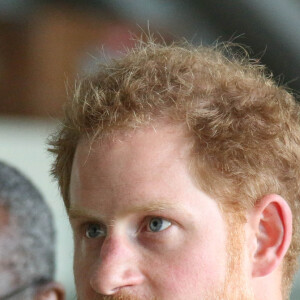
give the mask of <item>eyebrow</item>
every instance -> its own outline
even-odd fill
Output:
[[[137,213],[148,213],[160,211],[166,211],[173,210],[182,212],[184,210],[180,204],[160,201],[155,201],[145,204],[143,204],[130,206],[124,209],[119,215],[124,216],[122,215]],[[96,220],[103,219],[101,212],[97,212],[94,210],[83,207],[71,207],[68,211],[68,215],[69,219],[87,218]]]
[[[68,217],[70,220],[72,219],[87,218],[92,219],[99,220],[99,217],[101,220],[101,214],[97,213],[93,210],[92,210],[85,208],[74,208],[70,207],[70,208],[67,213],[68,213]]]

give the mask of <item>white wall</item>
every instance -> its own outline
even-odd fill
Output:
[[[74,299],[75,295],[74,288],[72,270],[73,247],[71,231],[60,195],[56,184],[49,175],[50,166],[52,159],[50,155],[47,151],[46,141],[49,134],[53,131],[57,124],[53,122],[48,122],[36,120],[9,118],[0,118],[0,160],[8,163],[16,167],[29,178],[31,179],[45,197],[54,215],[57,234],[57,265],[56,279],[65,285],[67,292],[67,300]]]

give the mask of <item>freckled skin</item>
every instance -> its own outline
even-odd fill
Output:
[[[117,135],[114,141],[95,142],[90,152],[89,142],[83,139],[78,145],[73,165],[70,189],[70,207],[78,209],[84,208],[92,211],[107,228],[107,237],[87,239],[84,230],[80,229],[85,222],[90,222],[89,218],[78,218],[70,221],[74,231],[75,248],[74,271],[79,300],[102,299],[100,295],[115,295],[121,293],[134,295],[140,299],[198,299],[216,299],[211,297],[223,289],[226,275],[226,226],[216,202],[196,187],[188,170],[188,142],[180,127],[164,124],[155,129],[147,128],[137,130],[128,135]],[[150,232],[145,230],[149,216],[158,216],[170,221],[172,225],[160,232]],[[162,201],[172,208],[150,212],[130,212],[131,207],[152,205],[154,199],[156,204]]]

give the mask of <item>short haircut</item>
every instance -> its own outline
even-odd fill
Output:
[[[0,257],[0,279],[9,274],[14,279],[15,285],[15,289],[40,279],[49,280],[53,280],[55,269],[55,255],[54,242],[55,238],[53,222],[53,218],[49,208],[46,204],[42,196],[39,192],[27,178],[14,168],[0,161],[0,206],[8,213],[9,221],[0,235],[0,243],[5,241],[5,246],[0,248],[8,249]]]
[[[107,136],[113,131],[126,130],[154,123],[161,119],[165,119],[184,124],[193,141],[192,155],[199,185],[206,192],[227,206],[241,211],[253,206],[265,194],[278,193],[288,201],[294,216],[292,244],[285,258],[283,279],[285,287],[289,286],[297,268],[297,257],[300,252],[300,167],[300,114],[299,105],[290,91],[276,83],[272,76],[262,65],[228,46],[195,47],[187,43],[167,45],[154,43],[151,39],[147,42],[138,41],[136,46],[119,59],[100,67],[97,73],[79,82],[75,88],[74,96],[67,104],[62,126],[50,140],[50,150],[55,156],[52,172],[59,184],[67,210],[69,206],[69,185],[73,158],[79,139],[83,137],[100,138]]]

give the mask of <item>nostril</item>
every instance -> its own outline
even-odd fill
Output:
[[[112,290],[113,293],[116,293],[124,289],[129,288],[135,286],[133,285],[125,285],[121,287],[118,287]]]

